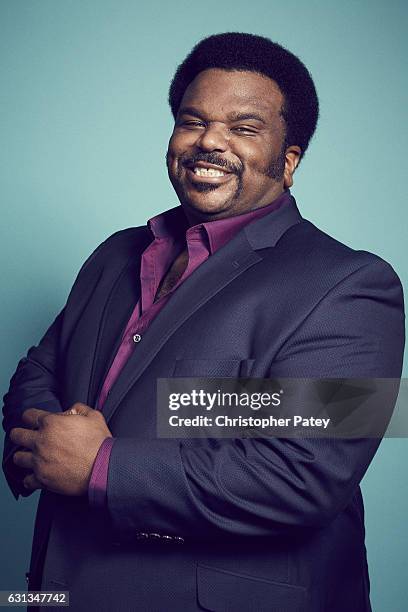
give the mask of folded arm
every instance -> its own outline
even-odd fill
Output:
[[[9,433],[12,428],[25,426],[21,416],[27,408],[35,408],[54,413],[60,413],[62,409],[59,397],[63,373],[59,361],[59,356],[61,352],[60,340],[66,306],[58,315],[37,346],[30,348],[26,356],[19,363],[15,373],[10,382],[9,390],[3,398],[3,427],[6,433],[3,456],[3,469],[8,483],[16,500],[19,495],[28,496],[32,491],[24,488],[23,479],[29,474],[29,470],[16,466],[13,462],[13,456],[16,450],[21,448],[10,440]],[[80,286],[79,280],[86,278],[86,274],[95,258],[105,247],[109,242],[109,238],[98,246],[82,265],[68,298],[67,305],[75,292],[76,288]]]
[[[22,482],[29,471],[14,465],[12,458],[16,450],[21,448],[12,442],[9,437],[10,430],[14,427],[23,427],[22,413],[29,408],[36,408],[52,412],[58,412],[62,410],[58,396],[59,379],[58,370],[58,346],[60,330],[64,311],[61,311],[37,346],[30,348],[26,356],[20,360],[17,369],[10,382],[9,390],[4,397],[3,416],[3,427],[6,433],[3,457],[3,468],[8,483],[16,499],[19,494],[26,496],[32,493],[24,488]]]
[[[171,440],[162,439],[143,441],[120,437],[114,441],[110,456],[107,495],[108,507],[116,528],[124,533],[155,532],[186,537],[207,537],[225,534],[248,536],[282,535],[296,527],[318,527],[333,519],[350,501],[378,447],[379,439],[295,439]],[[399,377],[401,373],[404,338],[403,298],[400,282],[390,266],[379,259],[348,275],[326,295],[299,325],[271,365],[269,377]]]

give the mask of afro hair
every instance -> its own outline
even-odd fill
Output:
[[[317,94],[311,75],[299,58],[278,44],[264,37],[247,33],[228,32],[210,36],[200,41],[178,67],[170,85],[169,102],[172,113],[175,119],[185,91],[189,85],[199,73],[207,69],[216,68],[231,71],[251,71],[268,77],[275,81],[284,97],[282,112],[286,125],[285,145],[299,145],[303,156],[316,127],[319,113],[319,106]]]

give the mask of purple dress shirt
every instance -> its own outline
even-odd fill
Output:
[[[181,284],[209,257],[235,236],[238,231],[251,222],[281,207],[290,197],[290,193],[288,189],[267,206],[228,218],[202,223],[189,227],[182,208],[178,206],[152,218],[147,222],[154,238],[142,254],[140,275],[141,293],[122,336],[122,340],[112,364],[105,379],[97,401],[96,409],[101,410],[110,391],[136,344],[147,330],[151,322]],[[103,506],[106,502],[106,496],[109,460],[114,438],[110,437],[105,439],[99,448],[92,471],[87,495],[92,506]],[[188,253],[188,263],[185,270],[169,293],[154,301],[157,290],[173,261],[187,247]]]

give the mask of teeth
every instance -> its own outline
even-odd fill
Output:
[[[225,175],[226,173],[222,171],[212,168],[208,168],[196,167],[194,168],[194,172],[197,176],[208,177],[221,177]]]

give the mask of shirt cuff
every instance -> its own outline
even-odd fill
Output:
[[[114,441],[114,437],[109,437],[104,440],[101,445],[96,456],[94,464],[92,469],[91,476],[88,488],[88,498],[91,506],[101,507],[106,505],[108,469],[110,456]]]

